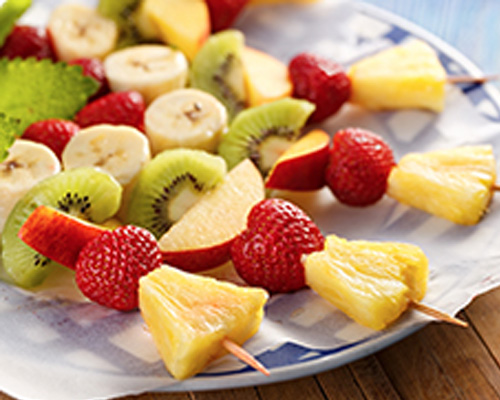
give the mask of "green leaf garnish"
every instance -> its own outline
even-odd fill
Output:
[[[31,0],[6,0],[0,7],[0,47],[4,44],[6,38],[10,33],[16,22],[24,13],[31,5]]]
[[[38,60],[31,58],[25,60],[17,58],[11,61],[7,59],[0,59],[0,112],[20,121],[19,128],[21,135],[27,126],[34,122],[51,118],[72,119],[75,115],[86,103],[89,97],[97,91],[99,85],[96,80],[83,75],[81,66],[70,66],[65,63],[54,63],[48,59]]]
[[[17,136],[19,121],[8,117],[4,114],[0,113],[0,162],[6,159],[8,155],[8,150],[14,142],[16,136]]]

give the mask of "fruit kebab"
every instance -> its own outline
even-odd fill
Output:
[[[39,254],[74,270],[77,286],[88,299],[103,306],[121,311],[140,310],[169,372],[177,379],[185,379],[201,371],[212,361],[229,352],[247,364],[268,376],[269,371],[240,346],[257,332],[264,315],[264,306],[268,298],[267,292],[259,288],[241,287],[231,283],[218,281],[213,278],[188,273],[162,264],[161,251],[155,238],[148,230],[130,225],[120,226],[113,230],[83,220],[42,204],[30,214],[19,230],[19,238]]]
[[[466,76],[447,76],[445,71],[435,51],[426,43],[420,40],[412,41],[386,49],[352,64],[345,71],[343,67],[332,60],[317,54],[306,52],[298,54],[291,59],[288,66],[289,74],[293,87],[292,97],[308,100],[317,106],[309,122],[320,122],[333,115],[347,102],[358,105],[370,110],[393,110],[409,108],[419,108],[439,112],[445,108],[446,83],[483,83],[489,80],[498,79],[496,75],[478,77]]]
[[[349,242],[330,233],[325,239],[315,224],[300,208],[285,200],[275,198],[263,200],[254,206],[248,216],[247,229],[236,239],[231,248],[232,261],[237,272],[248,284],[265,288],[272,293],[285,293],[294,291],[308,286],[362,325],[378,330],[383,329],[396,320],[407,308],[413,308],[437,319],[462,326],[466,323],[447,314],[421,303],[427,289],[428,271],[428,259],[418,246],[403,243],[356,241]]]

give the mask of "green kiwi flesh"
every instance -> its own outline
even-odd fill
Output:
[[[157,155],[143,168],[133,189],[127,206],[126,223],[136,225],[148,229],[159,239],[181,215],[201,197],[203,193],[213,188],[224,179],[227,171],[226,163],[222,157],[200,150],[178,148],[163,151]]]
[[[115,21],[119,29],[119,36],[117,46],[117,48],[121,48],[141,43],[145,41],[135,22],[135,14],[142,0],[99,0],[97,7],[98,12],[102,15]]]
[[[305,100],[286,98],[244,110],[237,116],[231,124],[228,132],[222,139],[217,152],[226,160],[229,170],[246,158],[250,158],[261,172],[265,176],[279,156],[297,139],[303,126],[315,108],[313,104]]]
[[[236,30],[230,29],[211,35],[196,55],[192,63],[190,74],[190,83],[192,87],[197,88],[212,94],[225,105],[230,119],[234,118],[238,113],[246,107],[246,100],[247,96],[244,79],[244,71],[241,56],[244,44],[244,37],[242,33]]]
[[[7,219],[2,235],[2,262],[4,271],[13,283],[21,287],[30,288],[41,284],[56,264],[32,249],[17,237],[17,233],[29,215],[40,205],[47,205],[81,218],[97,223],[103,222],[115,214],[120,206],[122,189],[119,183],[107,173],[90,167],[88,167],[65,171],[46,179],[36,185],[18,201]]]

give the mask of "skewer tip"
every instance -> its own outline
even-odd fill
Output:
[[[253,356],[244,349],[239,345],[233,341],[227,338],[225,338],[222,343],[226,350],[232,354],[246,364],[252,367],[263,374],[269,377],[270,373],[269,370],[264,366]]]

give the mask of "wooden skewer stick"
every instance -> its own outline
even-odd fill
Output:
[[[500,185],[498,184],[496,184],[492,186],[492,191],[500,191]]]
[[[422,313],[430,316],[440,321],[446,322],[462,327],[468,327],[468,323],[460,319],[454,317],[448,314],[436,309],[421,303],[414,301],[410,301],[409,307],[414,309]]]
[[[462,75],[448,76],[448,82],[452,84],[465,83],[474,83],[481,84],[487,82],[487,81],[496,80],[500,79],[500,74],[495,74],[497,75],[486,75],[478,77],[476,77],[468,75]]]
[[[265,367],[254,357],[239,345],[231,340],[227,338],[225,338],[222,343],[226,350],[228,351],[243,362],[257,370],[267,376],[271,375],[270,374],[269,370]]]

